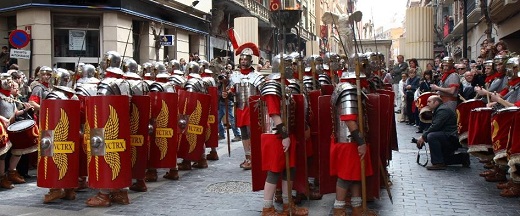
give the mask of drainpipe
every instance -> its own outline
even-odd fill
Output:
[[[468,14],[467,7],[468,4],[467,3],[468,0],[463,0],[463,50],[462,57],[467,58],[468,41],[467,34],[468,27],[467,22],[468,21],[467,18]],[[476,0],[471,0],[474,1]]]

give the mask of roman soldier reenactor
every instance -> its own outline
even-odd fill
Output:
[[[79,186],[78,182],[79,174],[79,148],[78,144],[80,139],[78,131],[80,131],[80,103],[73,89],[67,86],[72,77],[66,69],[61,68],[57,68],[54,72],[51,83],[53,84],[52,90],[42,102],[40,125],[41,131],[39,151],[40,158],[38,162],[38,187],[50,188],[48,193],[44,197],[43,203],[49,203],[57,199],[74,200],[76,196],[75,189]]]
[[[131,165],[130,130],[130,121],[129,117],[130,109],[130,84],[123,78],[124,74],[120,68],[121,62],[121,58],[120,54],[114,51],[109,51],[104,55],[100,68],[104,78],[98,86],[97,96],[94,96],[88,99],[86,105],[86,114],[89,127],[90,140],[89,138],[91,154],[88,159],[89,177],[88,183],[91,188],[100,189],[97,195],[88,199],[86,205],[93,207],[102,207],[109,206],[113,203],[117,203],[125,205],[129,203],[127,191],[122,189],[131,185],[132,181]]]

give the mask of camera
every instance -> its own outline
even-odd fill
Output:
[[[411,143],[413,143],[417,144],[418,142],[419,141],[415,138],[412,138]],[[422,149],[424,145],[424,143],[420,145],[417,145],[418,150],[419,149]]]
[[[224,80],[226,78],[225,75],[221,74],[220,75],[219,74],[217,78],[219,79],[217,80]]]

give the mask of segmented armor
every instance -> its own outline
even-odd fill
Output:
[[[292,98],[292,94],[286,91],[285,103],[280,103],[280,106],[286,105],[287,116],[280,116],[288,122],[289,126],[287,127],[289,134],[291,129],[294,125],[294,114],[295,103]],[[281,99],[282,99],[282,87],[279,81],[273,80],[269,80],[264,83],[261,89],[261,96],[274,95]],[[261,114],[263,119],[261,120],[264,124],[263,125],[263,133],[276,133],[276,125],[272,119],[269,115],[267,109],[267,105],[264,103],[262,103],[262,110]],[[282,107],[280,107],[280,110],[283,110]]]
[[[340,121],[340,117],[343,115],[354,115],[358,114],[357,91],[356,86],[351,84],[352,83],[344,82],[338,84],[333,93],[331,97],[331,103],[333,107],[333,119],[337,121],[334,122],[334,130],[336,142],[346,143],[347,142],[352,142],[351,139],[350,132],[345,121]]]
[[[240,72],[234,72],[230,77],[230,85],[234,86],[236,95],[235,99],[236,107],[240,109],[243,109],[249,106],[248,104],[248,100],[250,96],[257,95],[259,94],[259,90],[265,81],[265,77],[258,73],[254,72],[250,72],[249,74],[245,75]]]

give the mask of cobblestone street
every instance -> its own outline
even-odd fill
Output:
[[[85,200],[95,194],[94,190],[79,192],[75,201],[60,200],[52,204],[42,204],[43,195],[49,190],[37,187],[35,178],[30,179],[28,184],[18,185],[12,190],[0,190],[2,198],[0,215],[179,215],[183,216],[226,215],[259,215],[262,208],[262,192],[250,192],[250,171],[244,171],[237,166],[244,159],[241,142],[232,143],[231,158],[227,154],[226,140],[222,140],[218,151],[221,160],[209,163],[209,168],[202,170],[183,171],[179,181],[171,181],[161,178],[156,183],[148,183],[148,192],[144,193],[129,192],[132,204],[125,206],[117,205],[107,208],[90,208],[85,206]],[[369,207],[377,211],[381,216],[425,215],[520,215],[520,200],[513,198],[501,198],[494,184],[486,182],[478,174],[483,170],[482,165],[473,157],[471,168],[463,168],[459,166],[453,166],[443,171],[429,171],[416,164],[417,151],[414,144],[410,143],[411,137],[416,135],[414,127],[398,123],[400,151],[393,153],[393,159],[389,168],[393,185],[391,189],[394,203],[391,203],[384,188],[380,200],[369,203]],[[334,194],[328,194],[318,201],[303,202],[303,206],[308,207],[311,216],[323,216],[331,214],[334,201]],[[167,170],[160,170],[159,176],[163,175]]]

